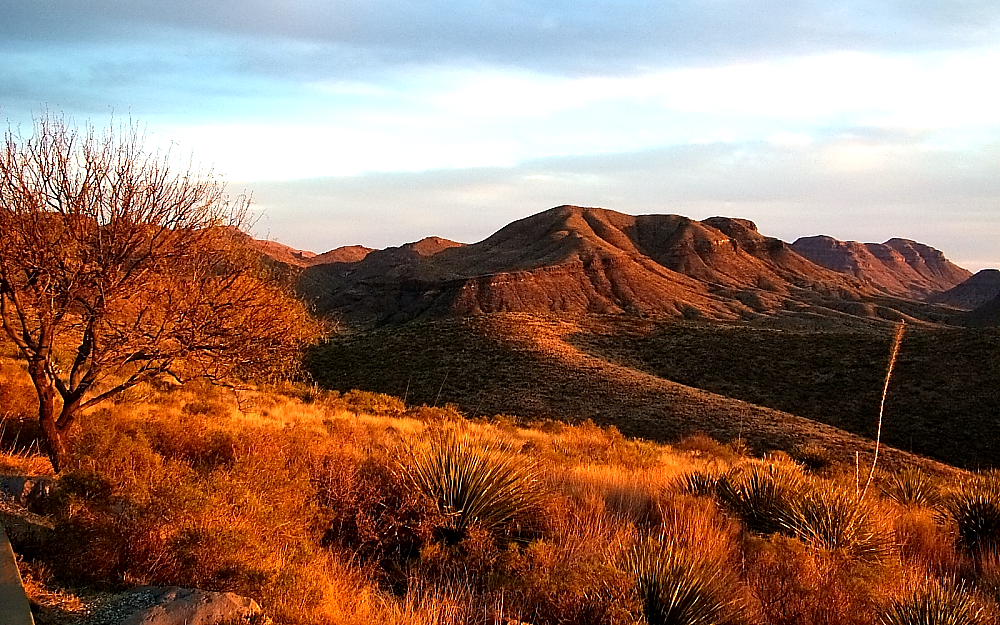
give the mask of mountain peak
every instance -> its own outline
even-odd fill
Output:
[[[907,297],[922,297],[954,287],[969,276],[969,272],[953,264],[937,249],[908,239],[893,238],[881,244],[852,241],[842,241],[825,235],[798,238],[791,246],[793,250],[819,265],[854,276],[866,283],[892,294]]]

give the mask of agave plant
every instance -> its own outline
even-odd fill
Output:
[[[993,477],[981,477],[969,481],[961,486],[945,500],[945,513],[956,523],[958,544],[972,554],[978,554],[988,550],[1000,549],[1000,479]]]
[[[878,561],[887,554],[890,544],[886,533],[874,523],[870,505],[866,500],[847,490],[835,488],[811,489],[792,502],[782,523],[787,532],[816,548],[836,552],[864,561]]]
[[[476,526],[498,534],[504,532],[515,522],[528,518],[531,513],[538,511],[545,498],[539,468],[519,455],[496,444],[477,444],[466,438],[452,432],[434,438],[427,449],[411,450],[409,462],[404,465],[404,470],[412,484],[422,493],[436,503],[439,509],[449,520],[453,539],[460,539],[470,527]]]
[[[932,507],[940,502],[941,494],[937,483],[932,477],[921,471],[914,469],[907,469],[897,472],[891,472],[882,480],[881,489],[885,497],[902,505]]]
[[[786,521],[791,513],[792,502],[806,489],[806,480],[796,468],[782,463],[765,463],[755,462],[737,467],[722,477],[718,483],[718,491],[720,499],[729,510],[741,519],[751,531],[769,535],[787,529]]]
[[[906,598],[892,602],[878,614],[878,625],[986,625],[993,622],[986,609],[972,596],[965,592],[962,586],[949,583],[942,585],[934,583]]]
[[[746,607],[739,594],[738,580],[733,579],[730,567],[716,565],[696,556],[676,543],[645,539],[628,554],[627,567],[633,576],[646,621],[651,625],[741,625],[751,622]]]

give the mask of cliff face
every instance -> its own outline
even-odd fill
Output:
[[[920,298],[951,288],[967,279],[972,274],[947,260],[942,252],[926,245],[905,239],[893,238],[881,244],[839,240],[823,235],[800,238],[791,245],[793,250],[813,262],[827,268],[856,277],[860,281],[890,294],[903,297]]]

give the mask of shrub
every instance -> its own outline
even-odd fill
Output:
[[[478,445],[454,432],[446,432],[434,437],[426,449],[411,449],[409,461],[403,468],[412,483],[419,491],[436,503],[439,509],[447,517],[451,531],[449,542],[456,542],[464,536],[470,527],[477,526],[497,534],[505,532],[515,523],[529,520],[530,513],[539,511],[545,498],[541,483],[541,473],[539,468],[518,454],[491,443]]]
[[[956,543],[971,554],[976,554],[986,550],[1000,548],[1000,479],[977,478],[969,481],[960,486],[957,491],[946,498],[944,507],[946,514],[955,523],[957,534]]]
[[[790,517],[792,502],[799,497],[806,487],[806,482],[799,469],[792,464],[753,462],[738,466],[726,474],[719,480],[718,489],[719,496],[724,505],[744,522],[751,531],[766,534],[778,532],[786,529],[786,521]]]
[[[351,410],[358,413],[366,413],[376,415],[398,415],[406,412],[406,407],[402,400],[396,397],[384,394],[358,390],[352,390],[343,394],[340,399]]]
[[[638,544],[629,555],[626,565],[634,577],[643,615],[650,625],[738,625],[750,622],[747,605],[740,594],[740,584],[733,576],[731,568],[698,557],[674,543],[646,539]]]
[[[816,548],[837,552],[850,557],[865,561],[878,561],[888,554],[890,544],[886,532],[875,524],[871,504],[854,493],[832,485],[826,485],[809,491],[792,501],[788,515],[783,524],[788,532]]]
[[[940,490],[935,480],[925,473],[916,469],[905,469],[898,472],[891,472],[883,478],[881,489],[885,497],[904,506],[913,506],[932,507],[940,502]]]
[[[888,569],[840,557],[830,552],[811,548],[799,540],[779,535],[774,535],[767,538],[752,536],[747,540],[744,549],[746,576],[755,596],[759,602],[764,622],[770,625],[871,625],[874,619],[873,598],[891,578],[887,579]]]
[[[943,584],[931,584],[903,599],[895,601],[882,609],[878,617],[878,625],[984,625],[991,624],[993,620],[980,602],[966,592],[961,585]]]

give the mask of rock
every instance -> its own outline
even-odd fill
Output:
[[[33,477],[21,475],[0,475],[0,495],[4,496],[15,503],[34,509],[36,505],[48,498],[52,492],[53,478],[41,476]]]
[[[31,490],[32,486],[32,482],[31,478],[21,475],[0,475],[0,494],[20,504],[24,502]]]
[[[268,622],[259,605],[252,599],[228,592],[218,592],[176,587],[143,587],[126,593],[110,610],[116,621],[107,620],[111,614],[106,615],[102,622],[116,622],[125,625],[226,625],[239,623],[262,624]]]

